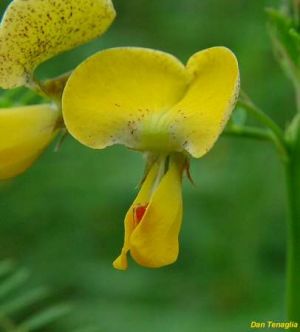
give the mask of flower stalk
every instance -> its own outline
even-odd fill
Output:
[[[300,157],[293,154],[290,162],[286,163],[286,176],[289,212],[287,246],[287,311],[288,319],[296,322],[300,322],[300,292],[299,288],[300,282],[300,239],[300,166]]]
[[[300,291],[299,287],[300,283],[300,203],[300,129],[300,117],[296,116],[290,127],[288,128],[287,135],[287,142],[289,153],[289,159],[285,164],[286,184],[287,190],[288,212],[287,252],[287,311],[288,319],[296,322],[300,322]]]
[[[226,129],[225,133],[231,136],[251,138],[262,141],[269,141],[273,142],[277,149],[278,154],[285,168],[286,185],[287,191],[288,214],[287,237],[286,282],[286,298],[287,316],[289,320],[300,323],[300,291],[299,287],[300,283],[300,193],[300,116],[297,114],[284,135],[282,130],[261,110],[254,105],[250,99],[243,99],[238,105],[247,111],[266,128],[262,129],[255,127],[231,125]]]

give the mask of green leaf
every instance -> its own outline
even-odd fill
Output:
[[[89,327],[84,327],[77,329],[74,331],[72,332],[100,332],[99,329],[99,327],[91,326]]]
[[[50,296],[48,289],[44,287],[37,287],[32,289],[28,289],[27,283],[30,274],[27,269],[17,269],[11,260],[6,260],[0,263],[0,332],[29,332],[39,330],[58,320],[70,312],[71,308],[70,304],[49,304]],[[21,316],[23,320],[19,320]],[[16,317],[20,317],[19,318],[15,320]]]
[[[22,269],[9,276],[0,286],[0,299],[5,297],[8,294],[19,287],[20,286],[29,278],[29,273],[26,269]]]
[[[32,317],[21,324],[19,328],[28,331],[34,331],[39,329],[53,322],[70,313],[71,309],[71,306],[66,304],[60,304],[62,305],[57,305],[47,309],[43,310],[36,314]]]
[[[297,30],[297,28],[293,19],[285,13],[280,11],[269,7],[266,11],[268,16],[268,21],[272,40],[275,53],[279,61],[288,77],[295,81],[299,81],[300,77],[300,36]]]
[[[28,307],[44,299],[49,295],[49,291],[44,287],[40,287],[32,290],[27,291],[27,292],[17,296],[17,297],[4,304],[0,306],[0,313],[7,315],[10,315],[23,310],[28,309]]]
[[[3,277],[9,273],[13,271],[14,267],[14,263],[10,260],[6,260],[2,262],[0,262],[0,277]]]

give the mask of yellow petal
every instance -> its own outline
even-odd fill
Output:
[[[29,85],[32,79],[32,73],[37,66],[44,61],[60,53],[92,40],[103,33],[109,27],[115,16],[115,12],[111,0],[14,0],[9,6],[6,11],[0,26],[0,86],[3,88],[11,88],[23,85]]]
[[[186,67],[173,57],[165,53],[148,49],[126,48],[106,50],[95,55],[79,66],[71,76],[64,91],[63,100],[63,111],[66,125],[72,135],[82,143],[90,147],[100,149],[113,144],[122,144],[137,150],[169,153],[186,151],[195,157],[200,157],[211,148],[224,128],[234,106],[239,89],[239,72],[237,60],[232,52],[224,47],[215,47],[197,53],[190,58]]]
[[[135,207],[140,205],[144,205],[148,203],[150,199],[152,187],[158,172],[158,166],[156,163],[150,170],[146,177],[145,181],[144,181],[140,190],[136,198],[127,213],[124,222],[125,233],[124,240],[124,244],[121,253],[117,259],[113,262],[113,266],[117,269],[122,270],[126,270],[128,265],[127,262],[127,254],[130,249],[130,237],[135,228],[134,219]]]
[[[185,150],[195,157],[200,157],[210,150],[225,126],[234,107],[239,91],[239,71],[237,59],[231,51],[224,47],[215,47],[195,53],[189,60],[187,66],[187,70],[192,79],[189,89],[184,97],[178,104],[173,107],[174,122],[177,130]]]
[[[36,105],[34,106],[19,107],[8,109],[0,109],[0,180],[11,178],[25,171],[35,160],[55,135],[57,122],[60,116],[58,110],[49,105]]]
[[[63,114],[66,125],[70,133],[78,140],[89,147],[101,149],[107,146],[120,143],[133,148],[139,147],[143,136],[148,130],[158,148],[164,140],[168,141],[173,139],[172,133],[161,134],[160,124],[164,123],[164,113],[181,99],[187,88],[188,75],[183,65],[175,57],[163,52],[139,48],[117,48],[103,51],[91,57],[83,63],[74,71],[66,85],[63,96]],[[145,119],[151,116],[151,120],[145,129]],[[171,147],[173,142],[167,142]],[[156,127],[160,132],[156,132]]]
[[[182,204],[181,181],[182,164],[172,158],[169,165],[169,169],[162,179],[151,200],[143,218],[135,229],[130,237],[130,251],[131,255],[136,262],[145,267],[156,268],[171,264],[177,259],[179,250],[179,244],[178,240],[182,219]]]

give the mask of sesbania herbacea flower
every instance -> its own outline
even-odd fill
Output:
[[[210,150],[221,133],[233,109],[239,90],[239,72],[237,60],[232,52],[224,47],[215,47],[198,52],[191,57],[185,66],[173,56],[164,52],[140,48],[118,48],[105,50],[94,55],[81,64],[70,76],[63,94],[63,117],[68,130],[80,142],[94,149],[102,149],[115,144],[122,144],[131,149],[139,151],[147,156],[146,174],[139,193],[126,215],[124,244],[120,255],[113,263],[114,267],[123,270],[127,268],[127,253],[129,252],[135,261],[141,265],[154,268],[172,264],[177,258],[179,250],[178,238],[182,219],[182,206],[181,183],[183,173],[188,167],[190,157],[200,158]],[[125,162],[121,167],[126,168]]]
[[[31,166],[32,164],[57,133],[59,127],[57,122],[59,117],[59,110],[54,106],[45,104],[43,105],[27,106],[4,109],[0,109],[0,180],[11,178],[21,173]]]
[[[52,81],[38,82],[34,77],[34,71],[41,63],[58,54],[85,43],[101,35],[109,26],[116,15],[111,0],[13,0],[4,14],[0,27],[0,88],[9,89],[24,86],[38,91],[50,98],[55,99],[55,103],[5,109],[0,109],[0,180],[9,178],[18,175],[28,168],[44,149],[63,125],[61,114],[60,99],[66,78],[64,76]]]
[[[5,89],[12,88],[24,85],[29,86],[33,85],[33,73],[37,66],[51,57],[85,43],[103,34],[112,22],[115,16],[115,12],[111,0],[14,0],[10,4],[4,14],[0,27],[0,86]]]

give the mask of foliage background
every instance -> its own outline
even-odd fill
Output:
[[[139,331],[149,332],[248,331],[250,321],[284,320],[285,218],[286,211],[282,169],[272,147],[267,144],[244,139],[238,140],[224,136],[208,156],[192,163],[192,173],[197,186],[193,187],[186,180],[184,186],[184,220],[181,238],[181,255],[176,265],[158,270],[146,270],[132,263],[126,273],[113,270],[110,264],[120,250],[123,234],[123,217],[134,196],[143,171],[143,161],[140,155],[118,146],[102,151],[90,150],[69,137],[57,154],[53,152],[55,142],[33,167],[23,175],[12,181],[0,183],[0,258],[10,258],[33,271],[30,280],[31,285],[42,283],[50,286],[58,299],[72,301],[74,311],[58,324],[51,326],[51,332],[72,330],[80,326],[93,326],[100,332]],[[110,30],[100,39],[47,62],[39,70],[40,77],[49,77],[70,70],[95,51],[114,46],[141,46],[161,49],[176,54],[183,62],[196,51],[210,46],[226,45],[236,53],[240,63],[242,86],[278,123],[287,124],[294,107],[292,90],[274,59],[266,28],[264,6],[278,6],[279,1],[271,0],[132,0],[128,1],[114,0],[118,16]],[[0,14],[9,1],[1,0]]]

